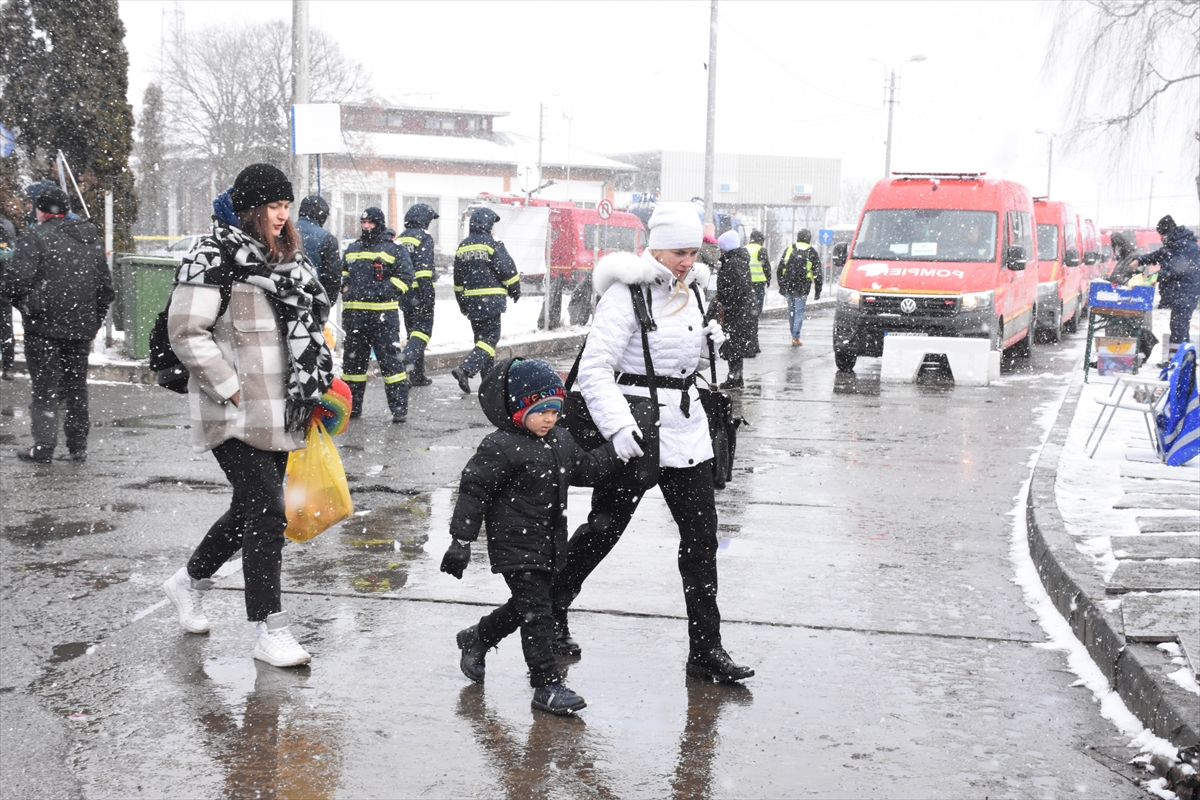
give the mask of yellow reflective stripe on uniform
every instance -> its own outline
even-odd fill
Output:
[[[402,236],[395,240],[397,243],[404,244],[410,244],[414,246],[419,246],[421,242],[418,238],[407,236]]]
[[[415,337],[420,339],[427,344],[430,342],[430,335],[420,331],[414,330],[410,332],[410,337]]]
[[[340,376],[343,381],[350,382],[364,382],[368,379],[366,374],[348,374],[344,373]]]
[[[397,374],[386,376],[384,378],[384,382],[388,385],[401,382],[407,379],[407,372],[402,372]]]
[[[484,244],[473,244],[461,246],[456,250],[456,255],[468,252],[485,252],[491,255],[495,253],[495,250],[492,246]]]
[[[455,285],[454,287],[454,291],[460,293],[464,291],[464,286],[462,285]]]
[[[464,296],[469,297],[492,295],[505,295],[506,293],[505,289],[498,287],[487,287],[489,288],[469,289],[463,291]]]
[[[398,278],[392,277],[390,280],[391,283],[398,288],[402,292],[406,292],[409,290],[409,286]]]
[[[398,301],[378,302],[354,301],[346,301],[343,305],[344,310],[388,311],[398,309]]]
[[[495,358],[495,349],[490,345],[486,342],[482,341],[477,341],[475,344],[476,347],[482,350],[490,356]]]
[[[391,264],[395,262],[396,257],[384,252],[377,252],[360,251],[352,253],[347,253],[345,257],[345,261],[369,260],[373,261],[377,259],[384,261],[386,263]]]
[[[511,285],[516,282],[520,280],[520,275],[518,274],[510,278],[502,281],[502,284],[506,287]]]
[[[419,270],[414,273],[414,277],[417,279],[424,278],[433,278],[433,270]]]
[[[342,273],[343,276],[349,276],[350,274],[351,273],[347,270],[343,270]]]

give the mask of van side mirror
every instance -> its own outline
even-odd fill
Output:
[[[842,242],[835,245],[832,250],[831,261],[833,267],[838,270],[844,267],[848,257],[848,243]]]
[[[1101,260],[1099,252],[1094,251],[1089,251],[1084,254],[1083,263],[1087,265],[1093,265],[1097,263]]]
[[[1081,262],[1080,256],[1078,250],[1074,249],[1066,249],[1064,256],[1064,265],[1067,267],[1078,267]]]
[[[1005,259],[1005,264],[1006,268],[1012,271],[1022,271],[1026,268],[1027,262],[1027,257],[1023,247],[1014,245],[1009,247],[1006,252]]]

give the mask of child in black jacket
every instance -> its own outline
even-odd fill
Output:
[[[485,437],[462,473],[458,499],[450,524],[452,543],[442,561],[441,569],[459,579],[470,558],[470,541],[477,539],[481,524],[486,518],[488,550],[493,572],[502,574],[512,593],[510,600],[457,635],[462,673],[477,683],[485,678],[485,652],[520,627],[523,650],[534,692],[532,708],[567,716],[587,706],[584,700],[564,685],[552,651],[553,623],[550,590],[553,572],[565,562],[567,550],[567,502],[569,485],[597,485],[614,472],[620,463],[610,442],[591,452],[583,451],[566,430],[554,428],[566,394],[560,377],[545,361],[514,359],[496,366],[483,380],[478,393],[483,412],[498,429]]]

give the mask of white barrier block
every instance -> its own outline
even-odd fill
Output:
[[[889,335],[884,338],[883,359],[881,369],[881,381],[913,382],[927,355],[945,355],[956,383],[962,385],[986,385],[1000,377],[1000,352],[991,350],[989,340],[978,338],[959,338],[945,337]]]

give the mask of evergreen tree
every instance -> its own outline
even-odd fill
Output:
[[[104,190],[114,192],[114,243],[116,250],[132,250],[131,227],[137,215],[137,200],[128,161],[132,148],[133,114],[126,100],[128,56],[123,43],[125,29],[119,18],[116,0],[7,0],[4,9],[4,58],[0,65],[3,69],[4,112],[15,117],[17,140],[32,177],[42,177],[52,170],[55,153],[61,149],[75,175],[94,221],[102,225]]]
[[[9,157],[0,159],[0,204],[5,204],[12,198],[23,198],[21,172],[28,176],[37,173],[32,162],[32,154],[26,151],[21,132],[35,125],[36,99],[44,81],[45,47],[35,40],[31,11],[28,0],[7,0],[0,9],[0,124],[18,134],[18,149]]]
[[[137,149],[139,164],[138,196],[140,210],[138,227],[142,234],[159,235],[167,231],[166,216],[167,188],[165,180],[167,152],[163,134],[165,124],[162,86],[152,82],[144,92],[141,115],[138,124],[138,138]]]

